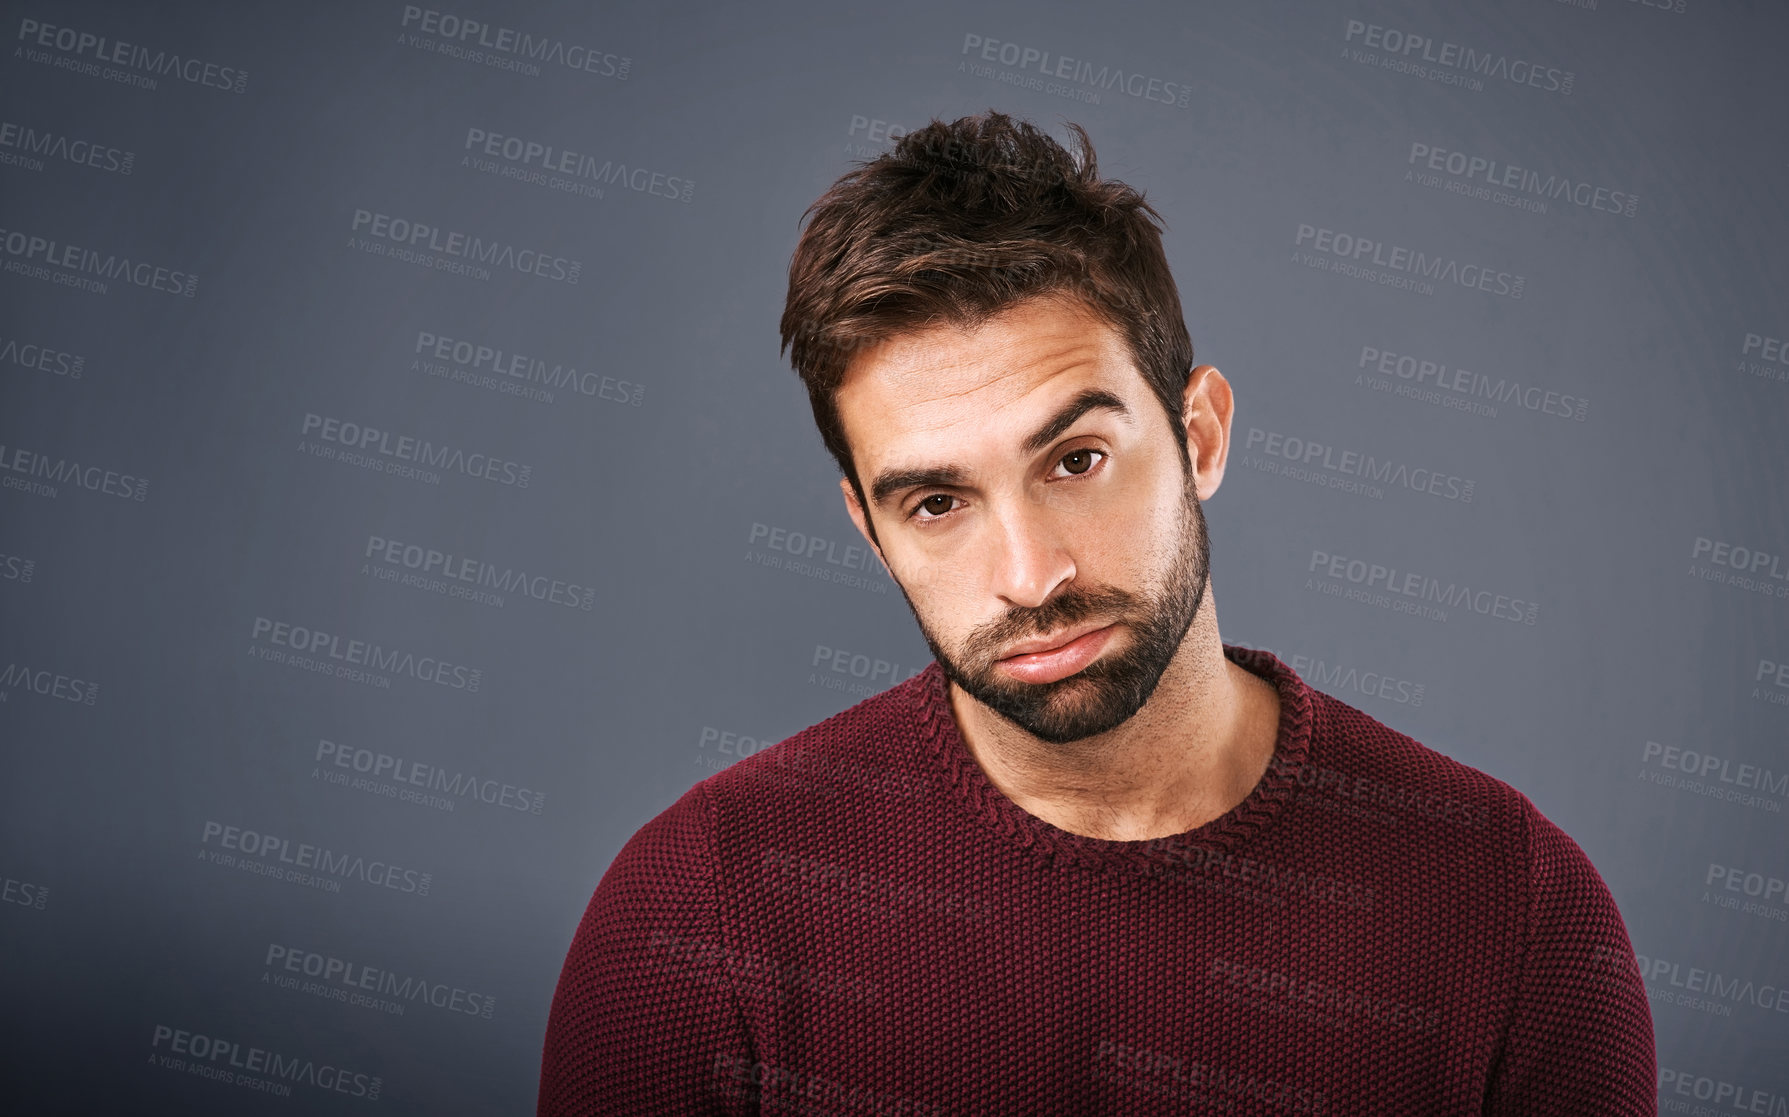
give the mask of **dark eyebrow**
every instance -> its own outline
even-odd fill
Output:
[[[1122,399],[1104,388],[1087,388],[1078,393],[1041,426],[1021,443],[1021,451],[1027,455],[1036,453],[1057,439],[1085,415],[1095,410],[1108,410],[1127,420],[1132,416]],[[899,492],[918,487],[958,485],[966,479],[968,472],[960,466],[945,465],[933,467],[885,470],[874,479],[870,492],[872,503],[883,506]]]

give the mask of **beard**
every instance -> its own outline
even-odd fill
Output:
[[[943,674],[971,697],[1034,737],[1053,744],[1065,744],[1111,730],[1136,714],[1153,694],[1202,604],[1208,576],[1209,543],[1203,514],[1188,470],[1179,529],[1169,568],[1159,587],[1140,595],[1113,586],[1069,587],[1036,609],[1012,608],[1003,617],[971,632],[956,655],[946,651],[902,587],[902,591]],[[1129,630],[1130,639],[1118,652],[1101,656],[1076,674],[1044,684],[1025,683],[1004,675],[996,665],[1001,651],[1016,641],[1107,618]]]

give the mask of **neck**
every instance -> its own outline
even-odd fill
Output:
[[[1068,832],[1110,840],[1143,840],[1182,833],[1222,816],[1247,798],[1266,771],[1277,737],[1279,699],[1273,686],[1225,658],[1209,588],[1206,599],[1154,693],[1136,715],[1106,733],[1061,745],[1045,742],[1004,720],[951,683],[947,689],[952,712],[964,741],[990,783],[1026,812]]]

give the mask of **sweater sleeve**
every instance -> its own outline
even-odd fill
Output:
[[[537,1110],[539,1117],[584,1117],[588,1115],[733,1115],[757,1111],[743,1100],[737,1069],[753,1065],[752,1044],[730,977],[734,968],[720,927],[718,882],[708,803],[699,784],[628,839],[598,884],[573,939],[552,1000],[544,1044]]]
[[[1528,803],[1529,901],[1518,988],[1511,1018],[1482,1112],[1495,1117],[1572,1117],[1589,1113],[1609,1117],[1657,1117],[1655,1038],[1648,999],[1623,920],[1607,886],[1578,844]]]

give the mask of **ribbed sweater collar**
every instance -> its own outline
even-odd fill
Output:
[[[1074,834],[1026,812],[989,781],[962,737],[949,705],[943,671],[935,661],[911,680],[909,692],[919,715],[927,761],[941,774],[951,800],[971,817],[1010,843],[1057,861],[1089,869],[1128,867],[1147,872],[1161,865],[1163,846],[1182,849],[1194,846],[1223,853],[1234,850],[1274,823],[1297,791],[1297,772],[1307,763],[1311,746],[1313,710],[1312,693],[1297,675],[1269,652],[1225,644],[1224,653],[1230,661],[1273,684],[1280,695],[1279,722],[1273,762],[1249,796],[1223,816],[1175,836],[1139,840],[1109,840]]]

